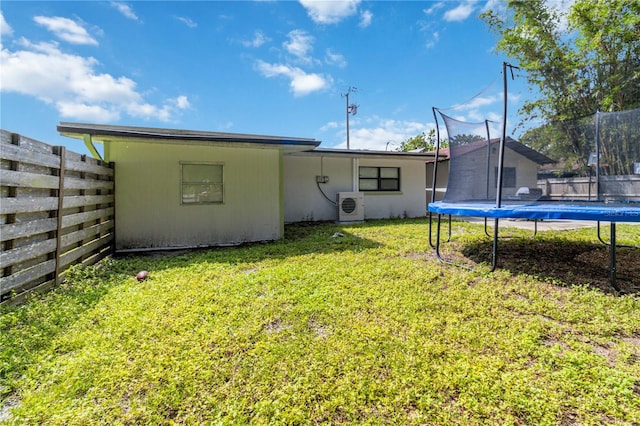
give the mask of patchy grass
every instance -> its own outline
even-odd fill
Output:
[[[640,424],[640,303],[637,292],[616,297],[575,270],[575,282],[545,263],[556,255],[594,243],[594,230],[544,232],[527,243],[517,237],[500,243],[507,254],[496,273],[487,274],[484,266],[474,271],[439,265],[428,245],[426,220],[376,221],[345,227],[333,224],[289,226],[282,242],[168,255],[119,258],[88,268],[75,268],[63,286],[22,306],[0,310],[0,395],[4,399],[0,417],[8,424],[203,424],[298,424],[319,423],[398,424]],[[488,261],[482,226],[454,222],[454,242],[447,245],[447,254],[470,262]],[[637,242],[637,228],[619,226],[620,238]],[[620,263],[631,272],[640,252],[632,249]],[[139,284],[133,276],[142,268],[150,271],[149,279]],[[520,255],[531,244],[538,248]],[[529,234],[514,230],[515,237]],[[632,285],[638,276],[630,273]]]

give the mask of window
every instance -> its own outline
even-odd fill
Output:
[[[360,191],[400,191],[400,168],[396,167],[359,167],[359,187]]]
[[[181,163],[181,194],[182,204],[198,204],[219,203],[223,202],[224,185],[223,184],[223,164],[201,163]]]
[[[516,167],[503,167],[503,188],[516,188]],[[495,181],[497,184],[498,178],[498,169],[499,168],[495,167]]]

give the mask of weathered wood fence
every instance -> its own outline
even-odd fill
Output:
[[[542,189],[544,194],[548,196],[552,199],[559,200],[569,199],[576,200],[592,200],[596,199],[599,190],[602,200],[610,199],[615,200],[640,201],[640,175],[625,175],[623,176],[601,176],[599,184],[595,176],[591,177],[558,178],[539,180],[538,187]]]
[[[1,130],[0,149],[0,302],[20,303],[29,294],[47,290],[58,284],[69,266],[79,263],[88,265],[96,262],[112,252],[115,239],[114,166],[67,150],[60,146],[53,146],[13,133]]]

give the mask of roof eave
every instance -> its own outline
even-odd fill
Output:
[[[249,148],[253,147],[281,149],[294,152],[299,151],[311,150],[319,146],[321,142],[315,139],[227,133],[182,131],[163,129],[125,127],[113,126],[85,125],[73,123],[62,123],[56,127],[61,135],[73,138],[83,139],[89,134],[94,142],[118,142],[123,141],[145,143],[163,143],[228,146]]]

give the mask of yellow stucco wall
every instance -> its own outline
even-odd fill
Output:
[[[157,248],[169,248],[223,245],[254,241],[274,240],[281,237],[280,152],[276,149],[234,148],[190,145],[112,142],[104,144],[109,153],[109,160],[116,162],[116,249]],[[180,162],[210,162],[224,165],[224,204],[181,205],[181,175]]]

